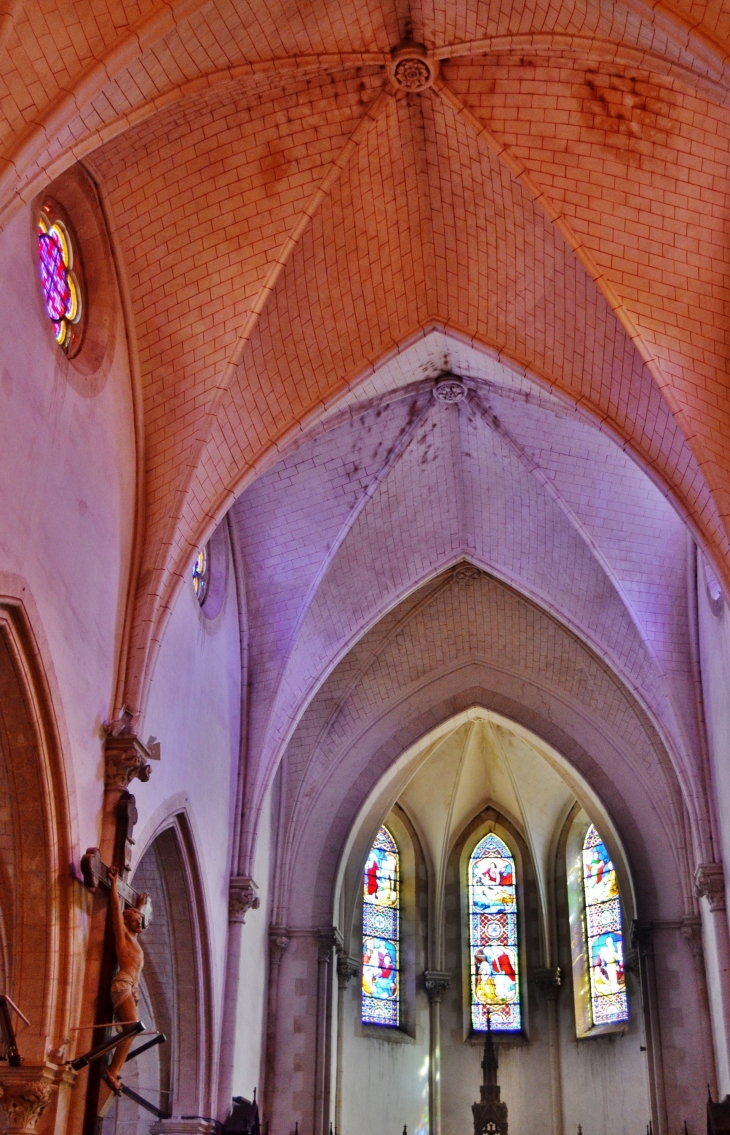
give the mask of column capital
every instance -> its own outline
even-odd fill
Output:
[[[334,950],[338,956],[342,954],[344,945],[342,934],[335,926],[318,928],[317,936],[318,960],[322,962],[330,962]]]
[[[451,973],[444,971],[430,971],[426,970],[423,975],[425,989],[432,1003],[440,1003],[443,993],[447,991],[451,985]]]
[[[681,936],[687,941],[694,957],[700,957],[703,951],[702,932],[702,926],[701,917],[697,916],[683,916],[680,932]]]
[[[269,940],[272,957],[275,963],[278,962],[290,943],[291,939],[290,933],[288,927],[277,925],[271,925],[269,929]]]
[[[639,951],[639,955],[645,955],[653,952],[653,939],[654,929],[651,921],[637,920],[633,920],[631,927],[631,946]]]
[[[535,970],[533,974],[533,978],[534,982],[545,996],[550,999],[555,998],[562,983],[561,967],[540,967]]]
[[[7,1135],[35,1135],[37,1124],[62,1082],[71,1085],[76,1080],[76,1073],[66,1067],[46,1063],[38,1065],[24,1065],[20,1067],[0,1067],[0,1111],[4,1114],[7,1124]]]
[[[707,898],[711,912],[722,911],[726,910],[726,900],[723,864],[719,863],[699,864],[695,871],[695,895],[698,899]]]
[[[351,978],[357,976],[360,969],[360,960],[343,953],[337,955],[337,968],[338,986],[342,991],[346,988]]]
[[[244,924],[247,911],[259,909],[261,900],[257,894],[257,885],[251,876],[234,876],[229,879],[229,901],[228,914],[229,922]]]

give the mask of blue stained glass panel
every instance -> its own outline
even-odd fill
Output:
[[[590,981],[591,1014],[594,1025],[618,1023],[628,1020],[628,1005],[625,982],[622,923],[616,873],[605,846],[595,827],[591,824],[586,835],[582,852],[585,907],[585,923]]]
[[[363,875],[363,954],[361,1008],[362,1023],[398,1027],[399,1021],[399,854],[395,842],[387,829],[381,827],[370,850]]]
[[[471,1009],[472,1026],[475,1031],[485,1031],[490,1020],[493,1031],[519,1031],[521,1027],[518,936],[516,908],[516,885],[514,860],[505,843],[491,832],[478,843],[469,861],[469,898]]]

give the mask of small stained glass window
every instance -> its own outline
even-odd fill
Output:
[[[616,872],[603,842],[595,827],[590,825],[583,844],[582,861],[585,907],[585,929],[590,988],[590,1002],[593,1026],[618,1023],[629,1019],[624,969],[622,921]]]
[[[469,860],[469,923],[470,943],[471,1011],[472,1028],[476,1031],[487,1031],[490,1020],[492,1031],[520,1031],[521,1021],[515,863],[506,843],[491,832],[478,843]]]
[[[362,980],[362,1023],[388,1027],[399,1027],[399,854],[397,846],[389,831],[383,826],[379,830],[368,856],[363,877],[363,957]]]
[[[200,605],[202,606],[205,600],[208,590],[210,570],[208,548],[207,545],[198,551],[193,567],[192,574],[193,589]]]
[[[46,312],[52,323],[55,336],[60,346],[67,352],[72,342],[73,325],[79,322],[81,316],[82,300],[79,283],[74,271],[74,250],[68,230],[60,220],[52,220],[42,211],[38,223],[38,248],[41,285]]]

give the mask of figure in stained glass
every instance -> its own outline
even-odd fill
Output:
[[[381,827],[370,850],[363,875],[363,959],[362,982],[362,1023],[395,1027],[399,1026],[399,854],[395,842],[387,829]]]
[[[521,1024],[515,871],[514,860],[504,842],[492,832],[477,844],[469,863],[469,910],[470,932],[471,1008],[472,1026],[477,1031],[486,1031],[490,1019],[494,1031],[519,1031]]]
[[[585,931],[590,979],[590,1000],[593,1025],[620,1023],[628,1019],[628,1004],[625,984],[621,911],[616,873],[606,848],[595,827],[591,824],[584,840],[582,854],[585,907]]]

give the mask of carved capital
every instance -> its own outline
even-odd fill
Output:
[[[318,960],[323,963],[331,961],[333,950],[339,955],[343,952],[343,939],[339,930],[335,927],[325,927],[318,930]]]
[[[34,1135],[37,1124],[51,1100],[61,1081],[69,1078],[65,1069],[50,1065],[0,1068],[0,1109],[6,1121],[8,1135]]]
[[[104,742],[105,770],[105,790],[126,791],[132,779],[137,778],[144,782],[150,780],[151,768],[149,762],[153,754],[136,736],[123,734],[118,736],[108,734]]]
[[[269,932],[269,939],[272,964],[278,965],[291,940],[288,928],[283,926],[271,926]]]
[[[640,957],[653,954],[653,937],[654,929],[650,921],[634,920],[631,927],[631,946],[638,951]]]
[[[423,976],[424,980],[424,986],[431,1002],[434,1003],[440,1003],[443,993],[449,989],[451,984],[451,973],[443,971],[425,971]]]
[[[252,878],[248,876],[242,877],[231,877],[229,885],[229,921],[233,923],[245,923],[245,916],[249,910],[260,909],[260,899],[257,894],[257,886]]]
[[[338,986],[342,991],[346,988],[351,978],[358,975],[360,968],[360,964],[359,960],[343,953],[337,955],[337,968]]]
[[[560,967],[541,967],[535,970],[533,975],[533,979],[536,985],[547,998],[554,999],[562,983],[562,977]]]
[[[695,872],[695,897],[700,898],[707,898],[711,912],[724,911],[726,906],[724,871],[721,863],[699,864]]]
[[[681,936],[688,942],[693,956],[697,958],[701,957],[703,950],[701,917],[695,916],[685,916],[682,920],[682,925],[680,931]]]
[[[640,978],[640,957],[638,948],[630,947],[624,952],[624,967],[625,971],[634,975],[635,977]]]

